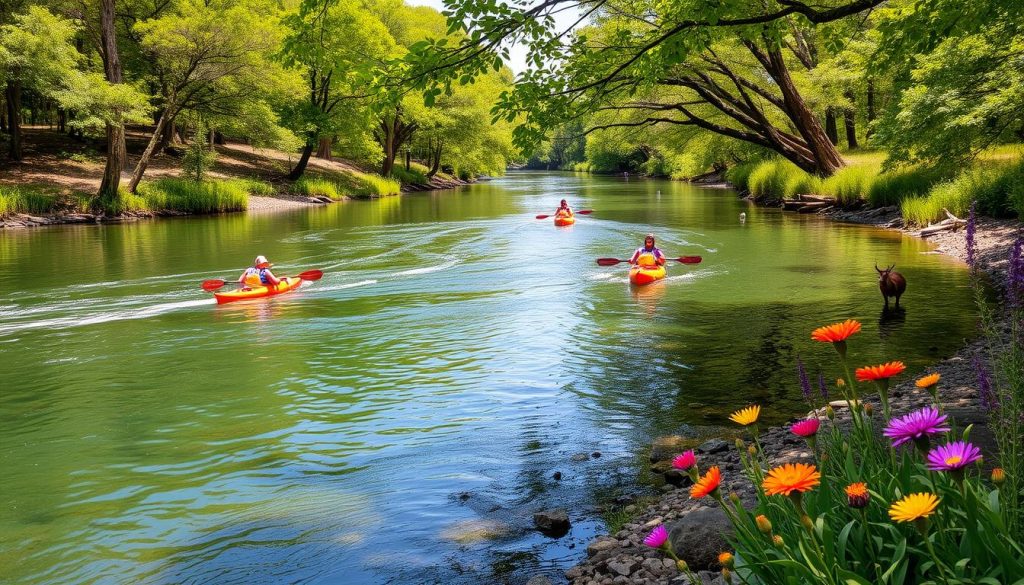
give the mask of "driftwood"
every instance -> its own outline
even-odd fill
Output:
[[[834,205],[835,200],[811,195],[797,195],[795,199],[789,199],[783,200],[783,208],[787,210],[796,211],[803,213],[809,213],[816,210]]]
[[[942,208],[948,218],[936,224],[931,224],[919,232],[922,238],[944,231],[950,230],[955,231],[967,224],[966,220],[957,217],[944,208]]]

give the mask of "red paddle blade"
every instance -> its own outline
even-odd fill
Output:
[[[227,283],[223,280],[217,279],[211,279],[203,281],[201,286],[204,291],[211,292],[220,288],[224,286]]]
[[[301,279],[307,281],[315,281],[321,279],[324,273],[320,270],[310,270],[300,273],[297,277]]]
[[[699,264],[702,260],[702,256],[684,256],[676,259],[679,263],[689,264]]]
[[[593,210],[581,210],[574,212],[577,214],[588,215],[593,213]]]
[[[597,258],[597,264],[601,266],[612,266],[621,263],[626,261],[624,260],[614,258]]]
[[[551,216],[542,214],[540,215],[535,216],[535,219],[542,220],[540,219],[545,219]]]

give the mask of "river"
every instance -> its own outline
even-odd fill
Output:
[[[857,365],[902,358],[912,373],[954,351],[976,330],[967,273],[959,264],[898,233],[747,206],[731,192],[672,182],[518,171],[469,188],[283,212],[0,231],[0,582],[24,585],[59,583],[346,583],[519,583],[538,571],[555,575],[585,554],[583,543],[605,527],[594,505],[633,486],[646,467],[637,453],[654,437],[677,432],[698,439],[728,430],[727,413],[749,403],[763,404],[766,423],[784,422],[803,411],[794,363],[799,354],[813,377],[836,378],[831,348],[809,340],[811,328],[850,317],[862,320],[865,330],[851,341],[851,358]],[[324,278],[281,297],[219,306],[198,285],[205,278],[235,278],[257,254],[268,255],[279,275],[320,268]],[[701,265],[671,265],[666,281],[631,290],[623,267],[597,267],[597,256],[627,257],[650,230],[668,256],[702,255]],[[896,265],[909,281],[904,313],[883,316],[873,263]],[[568,507],[575,526],[569,535],[555,540],[530,530],[532,511],[552,506]],[[576,208],[596,210],[567,229],[532,217],[553,211],[563,196]],[[574,462],[573,455],[594,452],[602,456]]]

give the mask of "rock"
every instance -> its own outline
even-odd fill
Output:
[[[685,551],[685,557],[693,571],[717,568],[717,557],[720,552],[730,549],[727,540],[733,536],[733,528],[724,512],[718,508],[705,508],[690,512],[667,526],[673,548],[677,551]]]
[[[730,445],[729,443],[721,439],[712,439],[703,443],[697,447],[697,451],[698,451],[704,454],[714,454],[724,452],[728,450]]]
[[[550,579],[543,575],[539,575],[533,577],[527,581],[526,585],[552,585]]]
[[[552,476],[553,480],[560,481],[562,478],[562,473],[559,471],[555,471]]]
[[[587,556],[592,557],[602,552],[606,552],[614,549],[618,547],[618,541],[614,538],[606,536],[602,536],[590,542],[587,547]]]
[[[599,458],[602,456],[601,452],[597,451],[594,451],[591,455],[591,457],[596,458],[594,459]]]
[[[657,437],[652,443],[650,457],[651,463],[656,462],[670,460],[680,453],[685,450],[687,442],[683,437],[676,435]]]
[[[511,531],[511,527],[501,522],[493,520],[463,520],[450,525],[441,532],[441,539],[450,540],[462,544],[472,544],[484,541],[500,539],[506,537]]]
[[[677,469],[673,468],[665,472],[664,475],[665,480],[668,484],[679,487],[692,485],[692,478],[687,474]]]
[[[549,536],[558,537],[562,536],[568,532],[570,527],[570,522],[567,512],[563,509],[552,509],[538,512],[533,515],[534,524],[539,531]]]
[[[580,462],[589,460],[590,455],[586,453],[577,453],[571,456],[571,461],[576,462]]]
[[[626,577],[630,576],[638,567],[637,561],[631,557],[626,556],[610,561],[607,565],[610,573]]]

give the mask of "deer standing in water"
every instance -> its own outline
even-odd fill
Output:
[[[883,270],[878,268],[876,263],[875,268],[879,275],[879,288],[885,301],[885,309],[889,310],[889,297],[895,297],[895,308],[899,310],[899,302],[900,296],[906,291],[906,281],[902,274],[893,271],[895,265],[890,265],[887,269]]]

